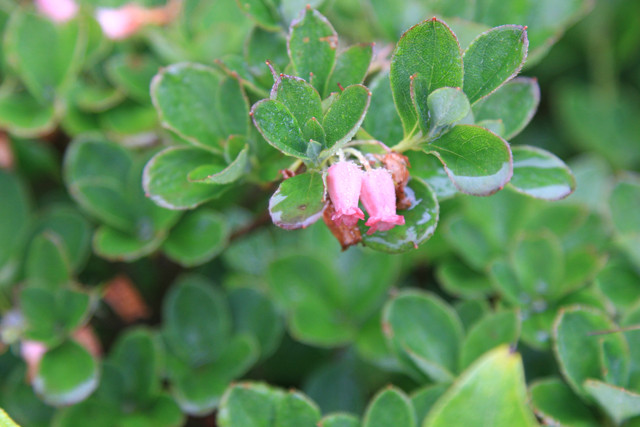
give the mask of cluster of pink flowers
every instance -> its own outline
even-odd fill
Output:
[[[396,214],[396,193],[392,176],[386,169],[381,168],[362,171],[355,163],[347,161],[339,161],[329,168],[327,178],[327,189],[335,211],[330,218],[336,223],[351,227],[356,225],[358,220],[364,219],[364,213],[358,206],[358,201],[361,201],[364,208],[370,216],[365,225],[370,227],[366,234],[370,235],[377,231],[387,231],[398,225],[404,225],[405,221],[403,216]]]
[[[115,40],[123,39],[131,36],[137,32],[144,26],[150,24],[162,25],[170,21],[175,14],[178,3],[174,1],[164,7],[152,8],[146,8],[133,4],[128,4],[118,8],[97,8],[96,13],[96,18],[106,37]],[[63,23],[73,18],[77,15],[79,8],[75,0],[35,0],[35,5],[40,12],[56,23]]]

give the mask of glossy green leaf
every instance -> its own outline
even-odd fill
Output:
[[[276,427],[316,427],[320,421],[321,415],[320,411],[316,404],[303,394],[297,391],[288,391],[279,402],[276,411],[276,415],[274,425]]]
[[[250,127],[249,112],[249,102],[244,92],[241,84],[234,74],[223,79],[219,84],[219,91],[216,100],[216,106],[215,117],[219,122],[222,130],[225,137],[234,135],[239,136],[247,136]]]
[[[217,115],[217,102],[223,77],[213,69],[202,65],[190,63],[182,63],[172,65],[161,70],[153,79],[151,85],[151,96],[163,126],[175,132],[184,139],[197,146],[212,150],[218,150],[221,139],[225,137],[222,126]],[[189,105],[188,109],[183,107]]]
[[[533,408],[537,415],[547,424],[568,425],[579,427],[594,427],[599,425],[591,412],[588,408],[573,392],[568,386],[559,379],[555,378],[549,378],[534,382],[530,388],[530,392]]]
[[[371,92],[363,85],[351,85],[346,88],[333,103],[326,113],[323,120],[323,125],[326,135],[326,145],[333,152],[342,147],[353,138],[363,121],[370,103]]]
[[[440,162],[435,156],[424,156],[422,152],[414,151],[408,151],[404,153],[409,159],[411,166],[410,172],[413,177],[419,178],[429,185],[433,190],[436,196],[439,201],[446,200],[459,192],[442,167]]]
[[[325,90],[326,84],[336,60],[336,51],[338,43],[338,37],[335,31],[327,19],[317,11],[307,7],[303,16],[291,24],[288,42],[288,50],[294,70],[298,76],[308,81],[322,94]]]
[[[58,343],[60,339],[82,325],[90,314],[90,296],[84,293],[66,289],[62,290],[55,290],[29,287],[22,290],[20,294],[20,306],[22,314],[26,320],[27,328],[26,334],[29,339],[50,343]]]
[[[55,409],[44,403],[41,398],[36,395],[32,386],[25,381],[25,376],[27,373],[27,368],[26,364],[19,364],[16,366],[6,366],[7,357],[5,352],[3,364],[8,371],[3,377],[2,406],[21,426],[32,425],[45,427],[49,425]]]
[[[144,170],[143,181],[143,186],[146,193],[156,204],[168,209],[191,209],[205,202],[218,197],[231,187],[229,185],[214,185],[198,182],[191,182],[188,178],[189,174],[202,167],[220,163],[220,157],[212,153],[198,148],[180,147],[170,147],[156,154],[147,164]]]
[[[205,209],[200,209],[185,216],[172,231],[163,245],[163,250],[170,258],[184,266],[193,266],[202,264],[212,259],[226,247],[230,233],[225,218],[213,211]]]
[[[483,196],[492,194],[504,187],[511,177],[513,172],[511,152],[508,143],[498,136],[483,128],[469,125],[458,125],[422,149],[426,152],[435,155],[442,163],[448,175],[458,190],[467,194]]]
[[[603,358],[603,347],[607,348],[608,358],[615,359],[616,368],[623,368],[628,366],[629,352],[627,343],[623,335],[617,334],[595,335],[594,332],[616,329],[615,325],[603,314],[595,310],[576,306],[561,309],[556,318],[553,330],[553,349],[563,375],[567,382],[577,394],[588,399],[588,393],[584,386],[584,381],[590,378],[595,379],[603,378],[604,372],[609,370],[609,364]]]
[[[9,129],[14,135],[25,137],[34,137],[48,133],[54,129],[61,115],[62,109],[59,103],[46,104],[39,101],[27,92],[19,92],[0,95],[0,126]]]
[[[274,78],[271,72],[265,62],[268,60],[276,71],[283,71],[290,61],[287,53],[286,38],[283,33],[267,31],[259,27],[254,27],[250,33],[246,41],[244,55],[247,63],[251,68],[258,84],[266,88],[272,86]]]
[[[302,133],[301,126],[297,121],[295,117],[284,104],[276,100],[265,99],[257,103],[252,107],[251,114],[254,123],[266,141],[285,154],[305,160],[309,160],[307,153],[307,144]]]
[[[281,391],[273,389],[264,384],[258,383],[239,383],[228,388],[223,397],[221,402],[217,420],[221,427],[271,427],[276,415],[276,407],[283,395]]]
[[[587,380],[584,384],[585,389],[605,412],[610,416],[617,425],[630,418],[640,416],[640,394],[635,392],[596,380]]]
[[[69,340],[50,350],[43,356],[38,373],[34,379],[33,386],[37,393],[41,395],[44,401],[51,405],[58,406],[74,404],[85,399],[94,391],[98,384],[99,369],[97,363],[87,350],[74,341]]]
[[[533,197],[545,200],[556,200],[564,198],[570,195],[576,187],[575,179],[571,171],[562,160],[545,150],[530,146],[516,146],[512,148],[513,160],[513,176],[510,183],[515,190]]]
[[[396,47],[391,61],[390,78],[394,101],[398,112],[401,117],[405,136],[411,134],[417,122],[417,115],[412,103],[410,92],[411,81],[410,77],[417,73],[424,81],[424,91],[423,96],[427,96],[436,89],[443,87],[462,87],[463,77],[462,55],[457,39],[445,23],[434,18],[424,21],[405,32]]]
[[[273,301],[261,292],[255,289],[242,287],[230,291],[228,297],[235,331],[252,335],[256,340],[259,345],[260,357],[263,359],[271,355],[277,348],[282,338],[284,331],[284,324],[281,315],[277,310]]]
[[[520,333],[520,324],[519,313],[514,311],[504,311],[487,315],[481,319],[469,330],[461,347],[460,362],[461,369],[465,369],[486,352],[498,346],[507,344],[512,346],[516,346]]]
[[[452,125],[466,117],[470,110],[469,102],[465,94],[458,88],[444,87],[431,92],[427,99],[427,103],[430,120],[429,129],[433,132],[437,132],[437,130]]]
[[[528,399],[526,389],[522,361],[520,355],[511,351],[507,346],[502,346],[488,353],[477,361],[462,374],[453,385],[436,403],[422,425],[426,427],[441,427],[456,425],[471,425],[475,424],[499,426],[534,426],[538,425],[527,404]]]
[[[322,116],[322,103],[319,92],[310,84],[303,79],[296,77],[281,74],[271,90],[271,98],[280,101],[294,116],[299,127],[301,128],[312,118],[320,119]]]
[[[164,239],[164,235],[156,235],[152,236],[147,239],[141,239],[134,235],[120,231],[107,225],[103,225],[96,230],[93,237],[93,249],[95,253],[104,258],[115,261],[133,261],[149,254],[156,250],[162,243]]]
[[[277,190],[272,196],[269,203],[269,209],[272,221],[276,225],[285,229],[291,229],[304,228],[312,224],[320,218],[325,207],[324,192],[324,186],[321,174],[312,172],[307,172],[287,179],[281,183]]]
[[[19,425],[15,423],[4,410],[0,409],[0,426],[5,427],[20,427]]]
[[[238,7],[259,26],[272,31],[280,29],[279,18],[275,4],[269,0],[236,0]]]
[[[151,102],[149,87],[152,79],[160,69],[161,65],[154,57],[147,55],[120,54],[111,57],[105,64],[105,68],[107,77],[114,85],[136,101],[147,104]]]
[[[157,342],[149,330],[138,328],[129,330],[119,336],[110,352],[108,360],[119,369],[123,381],[121,393],[123,398],[135,402],[146,404],[160,391],[160,368],[161,358]]]
[[[236,335],[231,341],[217,360],[185,372],[183,376],[174,379],[173,386],[173,395],[183,411],[191,415],[205,415],[217,407],[223,394],[229,383],[246,372],[257,359],[258,355],[258,350],[254,339],[245,335]]]
[[[29,286],[41,287],[53,290],[62,288],[70,284],[71,278],[71,268],[67,253],[61,238],[55,233],[45,231],[34,238],[30,246],[27,256],[25,268],[25,272]]]
[[[518,77],[509,81],[502,86],[490,95],[476,102],[473,107],[473,114],[476,122],[486,120],[501,120],[504,126],[504,132],[502,135],[505,139],[509,140],[521,132],[532,119],[538,107],[540,100],[540,89],[536,78]]]
[[[384,427],[392,425],[399,427],[412,427],[416,425],[415,414],[410,400],[401,390],[392,387],[388,387],[377,394],[372,400],[365,413],[363,421],[363,427]]]
[[[360,84],[363,82],[372,59],[373,51],[373,44],[356,44],[346,49],[337,56],[335,64],[325,88],[324,97],[328,97],[331,92],[337,92],[351,85]]]
[[[404,291],[388,302],[384,309],[383,316],[383,330],[392,349],[401,356],[401,360],[412,372],[416,369],[439,382],[452,380],[457,369],[457,363],[462,336],[462,326],[455,312],[440,299],[428,293],[415,291]]]
[[[471,104],[492,93],[519,72],[526,59],[529,43],[525,27],[514,25],[504,25],[492,29],[478,36],[470,45],[465,52],[463,57],[464,63],[464,79],[463,88],[468,97]]]
[[[337,414],[331,414],[327,415],[320,420],[320,425],[323,427],[361,427],[360,420],[356,416],[349,414],[345,414],[339,413]]]
[[[487,300],[483,299],[470,299],[468,300],[460,300],[453,306],[467,332],[469,330],[486,315],[491,312]]]
[[[214,361],[222,355],[227,345],[231,331],[231,319],[227,303],[223,297],[213,286],[210,282],[198,276],[185,276],[172,287],[163,304],[163,333],[171,351],[177,355],[184,361],[195,367]]]
[[[412,179],[405,188],[406,195],[413,205],[408,209],[396,211],[398,215],[403,215],[405,219],[405,225],[396,226],[389,231],[377,231],[371,235],[364,234],[366,227],[363,221],[360,225],[364,244],[372,249],[392,253],[401,253],[415,249],[430,238],[434,233],[439,217],[439,204],[432,189],[420,179]]]
[[[5,48],[9,61],[29,90],[38,100],[52,102],[55,96],[65,90],[72,81],[80,66],[79,61],[84,50],[86,41],[84,32],[79,20],[73,20],[61,25],[57,25],[41,15],[16,11],[12,16],[7,26],[5,41]]]
[[[420,426],[422,422],[428,414],[435,403],[446,391],[451,385],[447,383],[442,383],[438,384],[431,384],[416,390],[410,396],[412,405],[416,414],[417,425]]]

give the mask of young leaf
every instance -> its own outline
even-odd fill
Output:
[[[206,66],[192,63],[178,63],[163,69],[153,78],[151,85],[151,96],[163,126],[175,132],[184,139],[197,146],[215,151],[220,150],[220,140],[226,137],[216,114],[218,107],[217,101],[220,94],[220,84],[223,78],[217,71]]]
[[[97,363],[87,350],[74,341],[68,340],[47,352],[42,358],[38,372],[33,382],[33,387],[46,403],[56,406],[72,405],[86,399],[96,388],[98,384],[99,369]]]
[[[337,56],[335,64],[328,81],[324,94],[325,99],[332,92],[337,92],[348,86],[362,83],[365,77],[373,55],[373,48],[372,44],[358,44],[349,47]]]
[[[427,96],[436,89],[443,87],[462,87],[463,75],[462,54],[456,37],[443,22],[434,18],[420,23],[405,32],[396,47],[391,61],[390,78],[394,101],[398,112],[402,120],[405,137],[412,133],[417,122],[417,115],[412,103],[410,92],[411,76],[418,74],[424,81],[424,92],[421,96]]]
[[[255,104],[252,108],[251,114],[254,123],[266,141],[274,147],[285,154],[299,158],[303,160],[309,160],[307,153],[307,148],[308,144],[304,137],[300,126],[292,112],[280,101],[268,99],[264,99]]]
[[[198,148],[182,147],[170,147],[154,155],[145,167],[143,175],[143,186],[146,194],[157,204],[168,209],[191,209],[207,201],[218,197],[230,188],[229,184],[214,185],[198,182],[191,182],[188,178],[189,174],[202,167],[220,163],[220,157],[210,152]]]
[[[598,404],[613,420],[618,425],[630,418],[640,416],[640,394],[635,392],[596,380],[589,379],[584,384],[585,389],[595,400]]]
[[[595,427],[599,425],[589,409],[572,391],[566,384],[559,379],[551,377],[547,379],[539,380],[532,384],[530,388],[530,393],[532,400],[532,406],[537,415],[547,424],[568,425],[579,427]]]
[[[430,119],[429,128],[431,132],[435,132],[439,129],[452,125],[466,117],[470,110],[469,102],[465,94],[458,88],[443,87],[430,93],[427,99],[427,103]]]
[[[184,266],[194,266],[202,264],[212,259],[222,251],[228,242],[230,232],[224,217],[208,209],[200,209],[186,215],[171,232],[163,245],[163,251],[173,260]]]
[[[333,153],[344,146],[356,133],[363,121],[370,103],[371,93],[364,85],[353,85],[348,87],[340,93],[338,99],[334,102],[326,113],[323,120],[323,125],[326,135],[326,145]]]
[[[372,400],[365,413],[363,423],[363,427],[386,427],[392,425],[398,427],[414,427],[416,424],[415,414],[411,402],[408,398],[401,390],[390,387],[379,392]]]
[[[423,148],[425,152],[435,155],[442,163],[450,179],[459,190],[467,194],[482,196],[490,195],[503,188],[510,179],[513,171],[511,152],[508,143],[498,136],[481,127],[469,125],[456,125],[450,131]]]
[[[538,107],[540,99],[540,89],[536,78],[518,77],[506,83],[490,95],[476,102],[472,108],[474,117],[476,121],[492,120],[500,119],[504,126],[504,132],[502,135],[505,139],[509,140],[521,132],[532,119]]]
[[[514,25],[504,25],[492,29],[478,36],[467,49],[464,54],[464,79],[463,88],[468,97],[471,104],[492,93],[519,72],[525,62],[529,43],[525,27]]]
[[[402,253],[416,248],[432,236],[438,223],[439,213],[439,204],[432,189],[418,178],[413,178],[405,188],[408,199],[413,203],[408,210],[398,210],[398,214],[405,217],[405,225],[395,227],[387,231],[378,231],[371,235],[366,235],[364,223],[360,223],[364,244],[372,249],[392,253]]]
[[[562,160],[545,150],[530,146],[516,146],[512,148],[513,162],[513,174],[510,184],[518,192],[537,198],[545,200],[558,200],[569,196],[574,190],[576,186],[575,178],[570,170]]]
[[[314,117],[318,119],[322,117],[322,103],[319,92],[313,86],[302,79],[297,77],[285,75],[281,74],[271,90],[271,99],[279,101],[292,113],[300,127],[304,126],[308,121]]]
[[[327,19],[318,12],[308,7],[302,18],[292,22],[288,42],[288,51],[294,69],[297,75],[308,81],[317,89],[320,94],[324,93],[328,77],[334,67],[338,42],[337,34]]]
[[[538,425],[528,406],[522,361],[519,355],[510,351],[507,346],[501,346],[488,353],[477,361],[459,377],[452,387],[438,400],[423,423],[423,427],[446,427],[454,425],[491,425],[497,427],[517,426],[530,427]]]
[[[415,291],[404,291],[388,302],[384,309],[383,316],[383,328],[388,342],[397,354],[404,355],[401,361],[410,360],[422,372],[438,382],[449,381],[453,379],[456,371],[460,345],[462,340],[462,326],[455,312],[440,299],[428,293]],[[411,369],[411,365],[406,365]]]
[[[324,199],[324,186],[321,174],[313,172],[308,172],[289,178],[282,182],[276,191],[272,196],[269,203],[269,209],[272,221],[276,225],[285,229],[291,229],[304,228],[312,224],[320,218],[325,207],[326,203]]]
[[[34,238],[32,242],[26,259],[25,272],[28,284],[32,286],[46,288],[52,290],[60,289],[70,284],[71,278],[71,269],[70,264],[66,250],[60,237],[55,233],[49,231],[45,231]]]

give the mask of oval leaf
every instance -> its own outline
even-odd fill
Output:
[[[325,89],[324,97],[328,97],[331,92],[336,92],[350,85],[362,83],[367,73],[373,54],[373,44],[356,44],[348,48],[339,54]]]
[[[460,365],[462,369],[466,369],[474,361],[486,352],[501,345],[506,344],[513,346],[517,343],[520,332],[520,320],[516,311],[505,311],[485,316],[476,323],[469,331],[465,339],[461,350]]]
[[[632,417],[640,416],[640,394],[596,380],[587,380],[584,385],[585,389],[595,400],[598,404],[613,420],[618,426],[624,421]]]
[[[466,117],[470,110],[469,102],[466,96],[462,90],[458,88],[444,87],[434,91],[427,97],[427,103],[429,114],[431,120],[429,128],[431,132],[435,132],[444,127],[452,125]]]
[[[566,384],[559,379],[555,378],[547,378],[549,379],[540,380],[531,385],[530,392],[533,408],[537,415],[548,425],[563,425],[579,427],[595,427],[599,425],[589,409],[572,391]]]
[[[324,117],[323,122],[323,126],[326,136],[326,146],[331,149],[332,154],[345,145],[356,133],[363,121],[370,103],[371,93],[364,85],[353,85],[348,87],[340,93],[338,99],[334,101]]]
[[[285,154],[305,160],[309,160],[307,153],[307,142],[303,136],[300,123],[298,123],[295,117],[283,103],[277,100],[265,99],[257,103],[252,107],[251,114],[254,123],[266,141],[277,149]]]
[[[244,175],[249,165],[249,158],[248,154],[249,148],[248,143],[238,154],[236,158],[229,164],[220,163],[216,165],[206,165],[196,168],[188,174],[188,180],[192,182],[196,182],[218,184],[228,184],[237,180]]]
[[[576,184],[575,178],[570,170],[562,160],[545,150],[530,146],[516,146],[512,148],[513,162],[513,175],[510,183],[513,188],[519,192],[542,200],[558,200],[567,197],[575,190]]]
[[[319,92],[310,84],[300,78],[281,74],[271,90],[271,98],[282,102],[285,106],[294,116],[300,128],[309,120],[314,117],[317,118],[322,118],[322,103]]]
[[[372,400],[365,413],[363,423],[363,427],[386,427],[390,426],[399,427],[412,427],[416,425],[415,413],[408,397],[400,390],[396,388],[390,387],[378,393]]]
[[[308,172],[289,178],[282,182],[276,191],[272,196],[269,203],[269,209],[272,221],[276,225],[285,229],[291,229],[304,228],[312,224],[320,218],[325,207],[326,203],[324,199],[324,186],[321,174],[313,172]]]

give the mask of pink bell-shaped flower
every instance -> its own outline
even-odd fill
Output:
[[[359,219],[364,219],[364,214],[358,205],[362,183],[363,172],[355,163],[346,161],[339,161],[331,166],[328,170],[327,180],[328,193],[335,210],[330,219],[339,224],[343,224],[350,227],[355,225]]]
[[[366,211],[369,215],[369,218],[365,224],[371,228],[366,233],[370,235],[377,231],[386,231],[391,229],[397,225],[405,225],[404,217],[396,214],[396,196],[394,183],[391,174],[383,168],[366,171],[363,177],[360,198]]]
[[[35,0],[35,4],[38,11],[46,16],[51,20],[57,23],[64,23],[74,18],[78,11],[78,6],[74,0]]]

